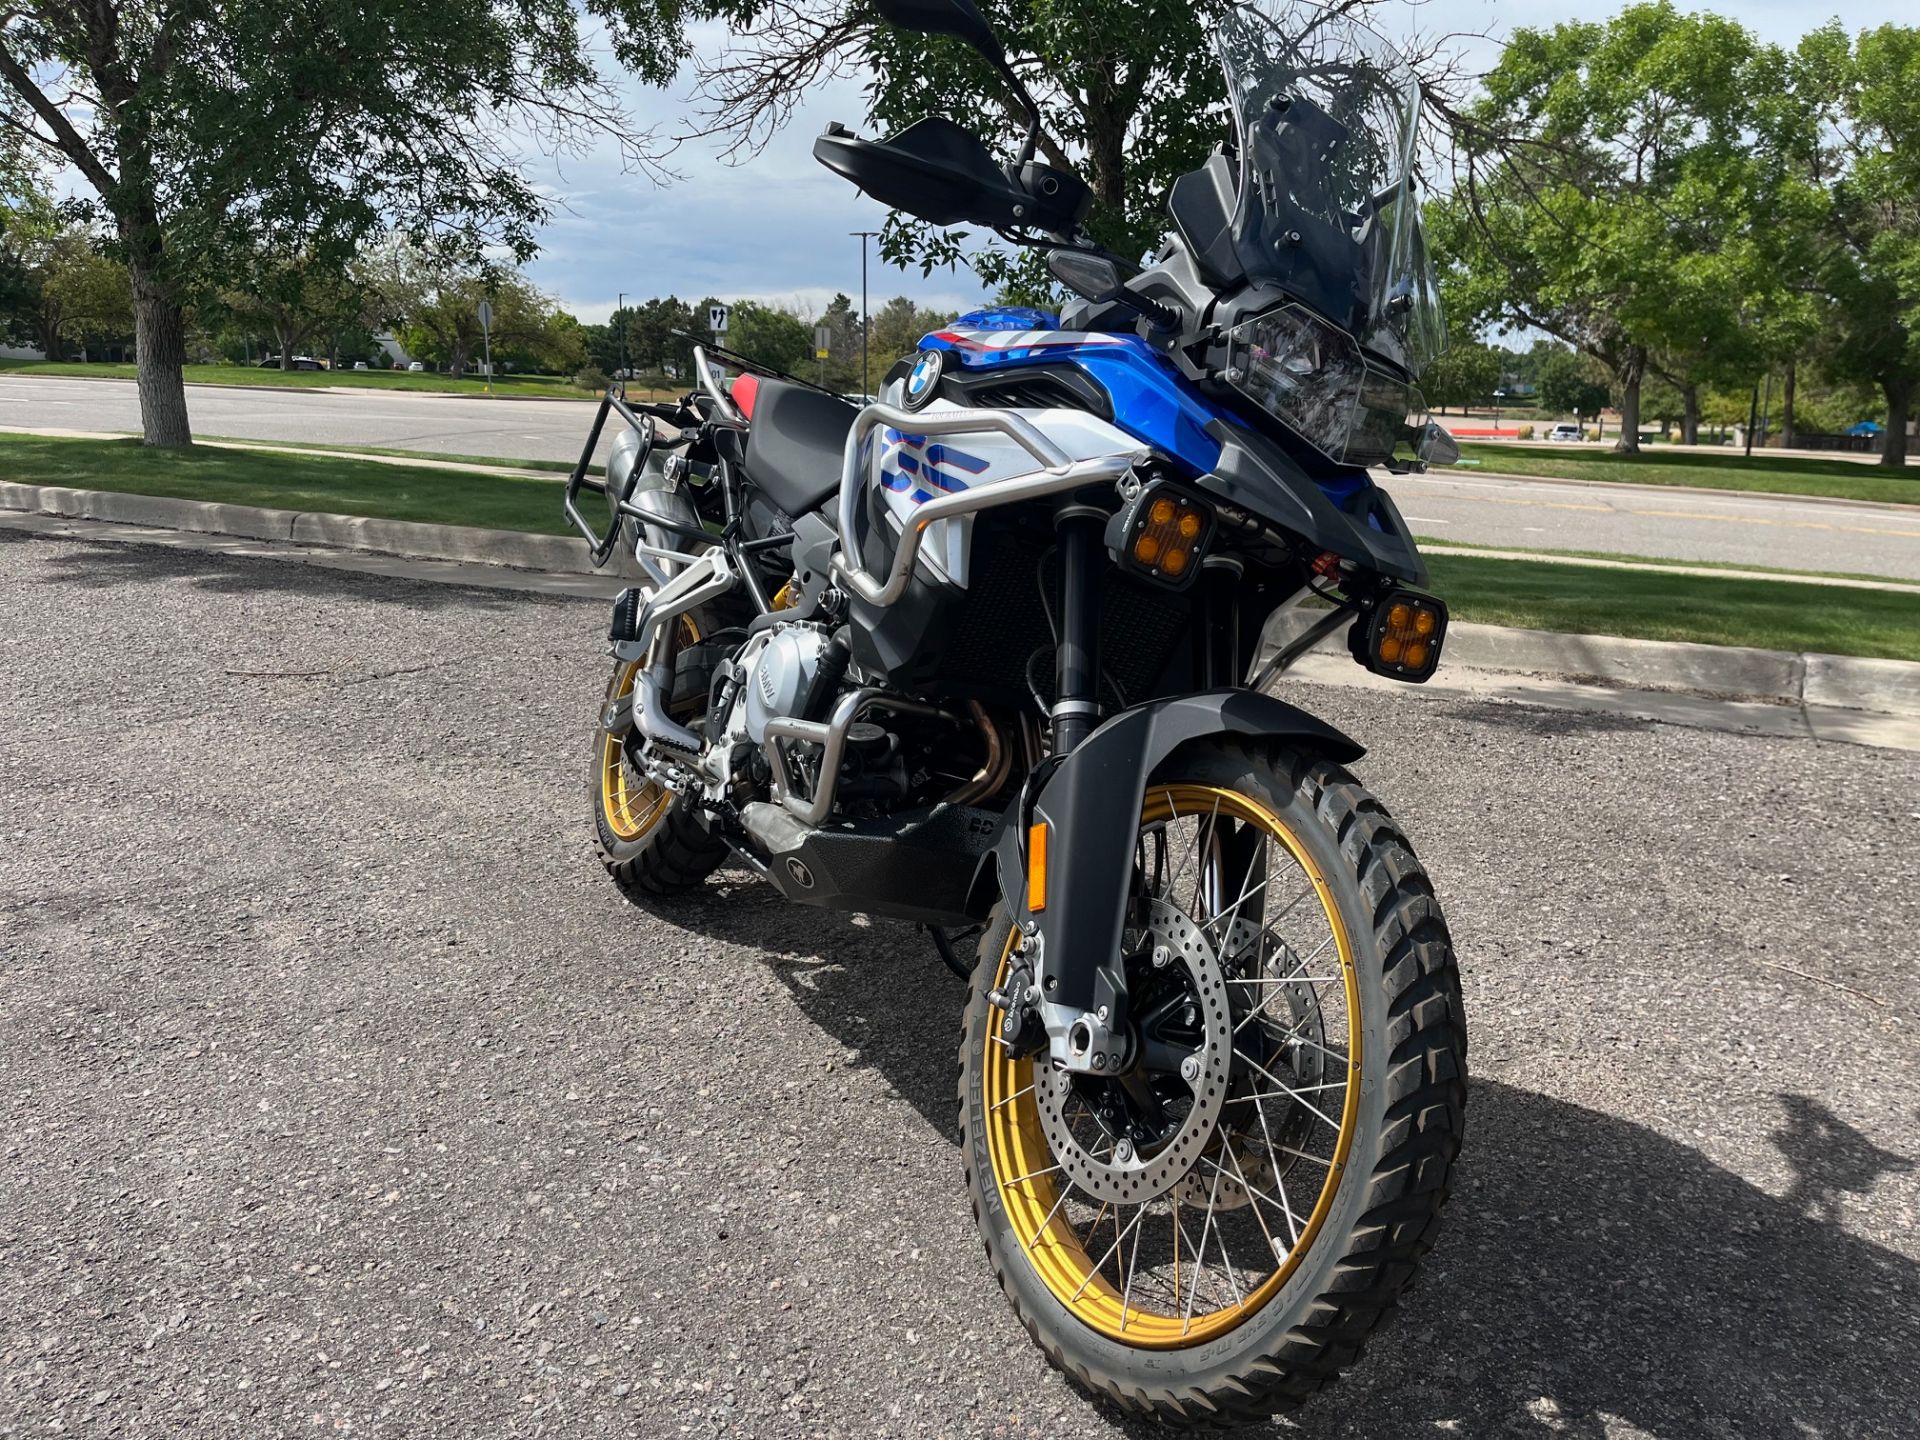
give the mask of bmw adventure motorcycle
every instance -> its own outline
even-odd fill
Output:
[[[695,352],[697,389],[676,405],[605,400],[567,490],[567,510],[603,565],[621,549],[646,577],[617,598],[591,787],[600,855],[615,881],[643,904],[688,888],[728,861],[748,866],[794,902],[918,922],[971,985],[962,1025],[958,1098],[965,1180],[991,1268],[1029,1335],[1072,1382],[1120,1407],[1180,1423],[1257,1418],[1305,1399],[1354,1360],[1431,1245],[1462,1135],[1466,1042],[1456,965],[1442,911],[1403,831],[1348,770],[1362,746],[1268,690],[1295,658],[1341,629],[1358,665],[1416,683],[1439,664],[1448,622],[1400,513],[1368,473],[1450,458],[1451,440],[1424,419],[1414,381],[1443,334],[1411,184],[1418,88],[1399,54],[1359,22],[1300,5],[1263,3],[1232,10],[1218,26],[1233,137],[1170,190],[1171,239],[1139,270],[1085,238],[1090,191],[1077,176],[1036,160],[1034,129],[1008,167],[954,121],[934,116],[878,142],[831,125],[814,153],[875,199],[936,224],[977,224],[1048,251],[1051,273],[1078,298],[1063,311],[982,309],[927,337],[864,407],[704,347]],[[962,37],[1026,94],[972,0],[878,0],[892,24]],[[622,422],[602,478],[588,474],[605,424]]]

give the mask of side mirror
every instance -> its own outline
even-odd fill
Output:
[[[1436,422],[1429,421],[1421,432],[1415,448],[1419,458],[1428,465],[1450,466],[1459,462],[1461,455],[1458,443],[1446,429]]]
[[[1109,257],[1065,248],[1052,250],[1046,259],[1050,273],[1068,289],[1082,298],[1096,303],[1108,300],[1120,290],[1123,282],[1117,263]]]
[[[997,37],[971,0],[876,0],[875,9],[882,19],[897,28],[923,33],[951,35],[960,39],[990,58],[1000,57],[1004,52]]]

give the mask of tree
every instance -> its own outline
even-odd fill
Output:
[[[65,223],[52,199],[36,191],[23,191],[0,211],[0,283],[9,293],[0,304],[0,317],[10,338],[37,346],[50,361],[64,359],[69,341],[83,334],[120,337],[131,328],[130,294],[126,270],[102,253],[100,238],[80,227]]]
[[[377,303],[366,287],[341,264],[311,251],[290,255],[250,249],[232,254],[222,267],[231,279],[218,297],[229,318],[248,331],[270,336],[282,370],[292,370],[295,355],[311,348],[312,341],[372,327]]]
[[[788,311],[750,301],[741,301],[730,306],[729,330],[725,338],[728,348],[772,369],[789,373],[801,373],[813,356],[813,326],[804,319]]]
[[[1824,301],[1823,367],[1841,380],[1871,383],[1882,392],[1885,409],[1881,464],[1903,467],[1910,447],[1907,431],[1920,381],[1920,29],[1887,25],[1851,40],[1836,21],[1806,37],[1792,57],[1789,99],[1794,108],[1793,151],[1799,174],[1818,202],[1815,251],[1809,265],[1809,279]]]
[[[1232,0],[981,0],[981,8],[1010,49],[1012,63],[1040,105],[1037,157],[1083,176],[1094,192],[1091,234],[1123,256],[1138,257],[1166,233],[1166,194],[1177,177],[1198,167],[1230,133],[1224,80],[1209,31]],[[739,153],[752,153],[778,131],[813,86],[855,73],[867,81],[868,122],[889,131],[934,114],[954,119],[981,135],[1003,160],[1011,160],[1027,125],[1011,88],[994,68],[957,39],[899,31],[882,23],[868,0],[658,0],[662,16],[727,20],[737,37],[716,52],[693,47],[697,134],[723,137]],[[964,231],[941,231],[895,212],[886,224],[879,248],[885,260],[922,269],[967,262],[987,286],[1030,303],[1053,292],[1034,252],[993,247]],[[1362,12],[1379,0],[1330,0],[1334,11]],[[1431,70],[1429,49],[1417,58]]]
[[[525,140],[563,149],[591,135],[609,136],[639,165],[655,159],[647,135],[632,133],[583,42],[581,12],[559,0],[467,0],[455,9],[421,3],[287,6],[274,0],[33,0],[0,11],[0,130],[77,171],[129,272],[138,340],[139,390],[146,443],[176,447],[191,442],[183,379],[187,305],[211,283],[202,261],[237,236],[289,252],[313,243],[352,244],[391,221],[418,238],[437,237],[473,251],[493,239],[524,258],[549,202],[520,170]],[[602,24],[617,60],[656,84],[671,79],[680,53],[649,0],[582,0],[586,13]]]
[[[1598,416],[1610,401],[1606,371],[1588,357],[1583,357],[1567,347],[1556,346],[1542,359],[1535,382],[1540,408],[1556,415]]]
[[[953,312],[922,308],[906,296],[897,296],[887,302],[873,315],[870,344],[873,364],[877,374],[881,374],[896,360],[918,350],[923,337],[950,324],[954,318]]]
[[[1503,362],[1508,353],[1475,338],[1453,337],[1439,359],[1430,364],[1420,377],[1421,389],[1426,399],[1442,414],[1449,405],[1465,408],[1477,403],[1485,403],[1501,382]]]
[[[468,263],[454,249],[418,246],[396,238],[375,255],[366,270],[367,282],[381,313],[398,326],[402,344],[414,358],[459,375],[480,355],[486,339],[478,313],[483,300],[493,306],[491,342],[497,357],[516,350],[550,358],[557,368],[572,369],[583,357],[578,325],[516,271],[495,263]]]
[[[1462,164],[1454,196],[1436,207],[1436,249],[1452,257],[1475,315],[1505,328],[1532,327],[1562,340],[1606,365],[1619,392],[1623,419],[1619,450],[1636,450],[1641,386],[1656,355],[1710,345],[1736,327],[1758,281],[1766,246],[1728,244],[1752,232],[1766,211],[1767,162],[1753,153],[1757,97],[1780,83],[1774,59],[1738,24],[1710,15],[1682,15],[1660,0],[1631,6],[1609,21],[1519,30],[1485,83],[1485,95],[1459,115]]]
[[[824,364],[824,384],[837,391],[865,393],[867,376],[863,368],[863,329],[850,297],[836,293],[816,323],[826,328],[830,333],[829,358]],[[865,370],[870,370],[873,358],[869,347]]]

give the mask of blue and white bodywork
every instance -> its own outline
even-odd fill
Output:
[[[1000,309],[973,312],[925,338],[911,371],[882,392],[885,403],[931,414],[960,414],[966,408],[934,397],[943,370],[982,372],[1070,362],[1106,391],[1114,418],[1110,421],[1079,407],[1011,408],[1074,460],[1156,452],[1193,476],[1204,474],[1218,461],[1222,447],[1205,428],[1224,417],[1179,377],[1146,342],[1133,335],[1059,330],[1057,316],[1040,310]],[[1034,474],[1040,467],[1032,455],[1010,437],[993,430],[944,435],[937,439],[883,426],[870,439],[866,464],[869,485],[881,496],[896,533],[916,508],[933,498]],[[972,520],[964,517],[940,522],[930,529],[919,559],[936,578],[966,589]]]

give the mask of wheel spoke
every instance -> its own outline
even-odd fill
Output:
[[[1236,1046],[1233,1052],[1235,1057],[1245,1062],[1248,1066],[1278,1087],[1298,1104],[1325,1122],[1338,1133],[1341,1129],[1340,1124],[1328,1117],[1310,1102],[1300,1097],[1300,1093],[1272,1074]]]
[[[1065,1169],[1063,1165],[1057,1163],[1039,1170],[1001,1182],[1005,1186],[1010,1187],[1025,1183],[1034,1179],[1059,1172]]]
[[[1030,1083],[1023,1088],[1010,1094],[995,1102],[989,1108],[989,1113],[995,1112],[1027,1095],[1034,1093],[1036,1088],[1035,1084]]]
[[[1070,1299],[1076,1302],[1107,1262],[1118,1250],[1125,1238],[1139,1223],[1146,1209],[1142,1206],[1141,1210],[1123,1232],[1118,1233],[1114,1242],[1098,1261],[1093,1264]]]
[[[1071,1191],[1069,1186],[1062,1186],[1054,1204],[1023,1248],[1030,1254],[1040,1237],[1045,1232],[1064,1205]]]

